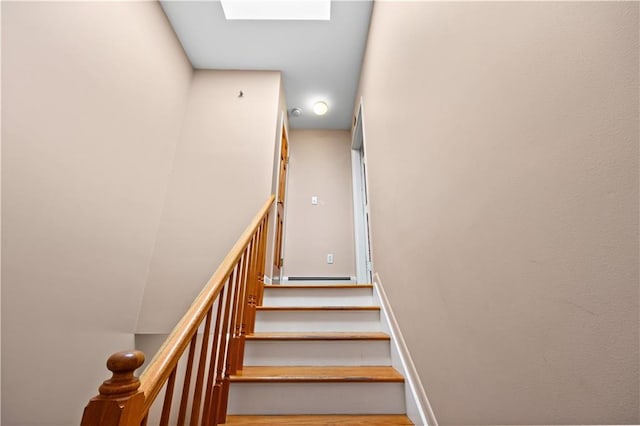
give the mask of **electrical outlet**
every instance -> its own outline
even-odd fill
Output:
[[[314,205],[318,205],[318,197],[316,196],[312,196],[311,199],[311,204]]]
[[[327,254],[327,263],[329,264],[333,264],[334,262],[334,258],[333,254]]]

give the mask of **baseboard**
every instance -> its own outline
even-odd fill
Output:
[[[424,389],[401,332],[386,295],[379,275],[375,272],[373,281],[374,289],[374,294],[379,300],[381,308],[381,312],[389,329],[388,331],[391,337],[392,365],[405,376],[405,392],[407,404],[407,415],[415,425],[432,426],[438,426],[437,420],[427,397]]]
[[[345,276],[337,276],[333,277],[323,276],[289,276],[287,277],[283,277],[283,281],[351,281],[353,277]]]

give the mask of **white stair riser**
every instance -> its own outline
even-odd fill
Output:
[[[373,292],[371,288],[366,288],[354,289],[350,288],[320,289],[311,288],[307,289],[272,289],[266,288],[264,294],[263,306],[370,306],[374,304],[373,299]]]
[[[380,315],[379,311],[371,311],[367,310],[359,311],[338,311],[326,310],[328,311],[258,311],[255,329],[256,332],[297,331],[303,332],[314,331],[349,331],[353,332],[370,331],[381,331]]]
[[[404,383],[232,383],[230,387],[229,414],[287,415],[304,414],[405,414],[404,389]]]
[[[252,366],[317,366],[329,365],[354,366],[372,366],[391,365],[390,348],[389,340],[354,340],[352,341],[247,341],[245,349],[245,365]]]
[[[310,286],[315,286],[319,285],[328,286],[332,286],[351,285],[358,284],[355,279],[347,281],[335,280],[290,280],[287,278],[282,281],[283,285]]]

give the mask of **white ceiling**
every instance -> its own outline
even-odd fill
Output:
[[[350,129],[360,71],[365,48],[372,8],[372,0],[331,1],[331,21],[226,21],[219,1],[173,1],[161,0],[162,6],[195,69],[274,70],[282,71],[288,106],[290,110],[297,107],[304,111],[300,117],[290,117],[290,127],[295,128],[332,129]],[[325,116],[315,116],[312,112],[312,104],[320,99],[326,101],[330,109]]]

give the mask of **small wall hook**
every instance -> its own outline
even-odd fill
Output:
[[[240,98],[244,97],[244,92],[241,90],[240,89],[238,96],[238,98]]]

